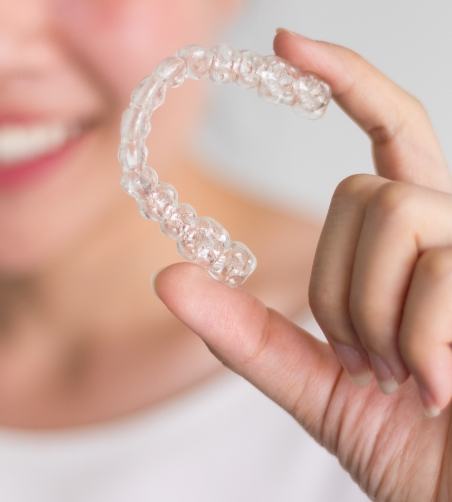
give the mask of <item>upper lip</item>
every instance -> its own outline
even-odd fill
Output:
[[[72,124],[78,124],[82,126],[87,126],[92,125],[100,120],[100,113],[86,113],[76,116],[72,113],[52,111],[30,111],[30,109],[9,109],[0,107],[0,126],[11,125],[29,124],[49,122],[56,122]]]
[[[26,125],[29,124],[31,125],[35,123],[50,122],[56,122],[79,123],[84,122],[80,119],[71,119],[68,117],[58,117],[54,115],[43,114],[17,113],[10,113],[0,112],[0,127],[6,125],[18,125],[22,124]]]

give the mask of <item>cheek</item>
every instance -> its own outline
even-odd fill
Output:
[[[0,273],[29,273],[38,269],[71,247],[81,236],[85,236],[90,228],[98,227],[99,223],[104,221],[106,211],[118,203],[118,197],[124,198],[124,194],[119,187],[119,179],[111,164],[105,162],[105,150],[99,147],[99,135],[85,139],[85,147],[74,151],[72,156],[66,160],[66,164],[49,175],[16,191],[7,192],[0,195]]]
[[[108,0],[80,0],[76,2],[72,0],[59,6],[58,20],[61,31],[86,64],[90,66],[97,76],[110,86],[112,92],[118,96],[122,102],[128,98],[131,90],[138,81],[151,71],[154,65],[161,59],[172,54],[179,48],[189,43],[209,44],[215,31],[215,2],[211,0],[130,0],[126,1]]]

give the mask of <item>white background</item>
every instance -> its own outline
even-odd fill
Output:
[[[452,2],[448,0],[381,0],[377,2],[362,0],[255,0],[249,3],[239,20],[219,39],[241,49],[251,49],[263,53],[272,53],[272,41],[275,28],[281,26],[300,32],[309,37],[326,40],[348,46],[361,54],[392,79],[423,101],[439,135],[448,159],[452,158],[452,31],[450,27],[452,19]],[[199,136],[202,150],[211,157],[215,171],[233,183],[298,209],[308,208],[321,215],[326,211],[333,191],[341,179],[352,173],[373,171],[369,142],[364,134],[333,102],[324,117],[317,121],[311,121],[296,115],[288,108],[267,103],[257,97],[254,92],[231,86],[210,85],[211,105],[205,124]]]

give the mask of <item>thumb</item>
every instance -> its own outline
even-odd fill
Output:
[[[340,107],[370,136],[377,173],[389,179],[414,183],[445,191],[452,191],[452,178],[444,155],[426,109],[417,98],[399,86],[360,55],[348,48],[327,42],[313,40],[299,34],[280,29],[274,40],[274,49],[276,54],[286,59],[303,70],[314,73],[331,85],[333,97]]]
[[[155,292],[172,313],[203,339],[211,351],[228,367],[248,380],[302,423],[314,437],[319,437],[321,420],[325,412],[334,386],[342,370],[331,348],[285,317],[274,309],[266,307],[262,302],[241,288],[231,288],[209,277],[202,268],[192,263],[183,262],[170,265],[161,271],[154,279]]]

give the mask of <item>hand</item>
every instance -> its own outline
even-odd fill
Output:
[[[309,291],[311,309],[330,344],[320,342],[300,327],[240,288],[231,289],[212,279],[196,265],[185,263],[171,265],[159,273],[154,283],[157,293],[171,311],[203,339],[210,349],[225,365],[245,377],[295,417],[315,439],[331,451],[366,493],[377,500],[410,501],[447,500],[452,490],[452,441],[450,408],[445,409],[452,394],[452,179],[425,110],[418,100],[398,87],[353,51],[330,43],[314,41],[282,31],[274,39],[275,52],[301,68],[315,73],[331,84],[336,102],[371,137],[377,175],[357,174],[343,180],[335,191],[316,250]],[[379,383],[369,380],[369,363]],[[427,415],[441,415],[429,419],[422,414],[422,403]]]

